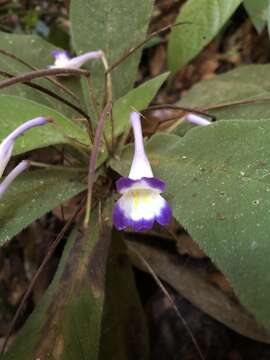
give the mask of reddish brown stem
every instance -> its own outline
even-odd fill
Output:
[[[11,86],[15,84],[20,83],[27,81],[31,81],[37,78],[39,78],[47,76],[58,75],[78,75],[88,77],[90,73],[86,70],[78,69],[41,69],[43,70],[38,70],[13,77],[7,80],[4,80],[0,82],[0,89],[2,89]]]
[[[128,57],[144,45],[150,40],[161,33],[172,28],[173,27],[181,25],[188,24],[188,22],[180,22],[173,25],[171,25],[171,24],[164,27],[159,30],[153,32],[144,40],[138,44],[134,47],[125,52],[122,56],[111,65],[106,72],[107,73],[111,72],[114,68],[115,68],[121,63]]]
[[[92,197],[92,193],[96,168],[97,158],[102,137],[104,127],[106,118],[108,113],[110,113],[112,107],[112,103],[108,103],[105,107],[103,111],[101,112],[99,120],[95,134],[94,142],[93,146],[89,163],[88,178],[88,190],[86,207],[86,211],[84,223],[84,227],[87,228],[89,223],[91,207]]]

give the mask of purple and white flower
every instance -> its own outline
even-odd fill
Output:
[[[57,68],[63,68],[76,69],[80,68],[83,64],[92,59],[100,59],[103,57],[103,53],[101,50],[88,52],[84,54],[71,58],[69,53],[67,51],[61,50],[55,50],[51,52],[51,53],[54,58],[54,64],[48,67],[52,69]]]
[[[159,194],[165,191],[165,182],[153,176],[153,173],[148,159],[145,153],[143,139],[140,117],[137,112],[131,112],[131,122],[134,134],[135,150],[130,172],[128,177],[121,177],[116,183],[117,191],[122,195],[115,205],[113,213],[113,223],[118,230],[122,230],[129,227],[136,231],[140,231],[153,228],[155,221],[162,225],[167,225],[170,221],[172,217],[172,211],[167,201]]]
[[[197,125],[201,125],[203,126],[210,125],[211,123],[211,122],[203,117],[193,113],[189,113],[185,116],[185,120],[186,120]]]
[[[38,117],[27,121],[18,127],[5,138],[0,145],[0,178],[1,178],[6,167],[11,157],[15,141],[18,137],[22,135],[28,130],[34,127],[43,125],[48,124],[49,120],[43,117]]]

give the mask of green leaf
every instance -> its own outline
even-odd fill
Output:
[[[268,35],[270,35],[270,3],[268,4],[267,13],[267,23]]]
[[[268,13],[269,0],[255,0],[257,1],[251,0],[243,0],[243,4],[246,10],[249,15],[252,22],[258,33],[261,33],[266,24],[268,15],[267,13]]]
[[[124,96],[118,99],[115,103],[113,109],[113,114],[115,125],[115,134],[118,135],[122,133],[125,130],[129,123],[129,114],[135,109],[138,111],[145,109],[149,104],[163,83],[167,78],[170,73],[166,72],[144,83],[136,88],[132,90]],[[107,125],[107,133],[110,129],[110,125]]]
[[[7,360],[16,360],[42,359],[53,360],[71,360],[75,359],[90,360],[98,360],[100,332],[104,293],[104,271],[107,255],[107,249],[110,242],[110,232],[97,231],[98,221],[97,216],[93,213],[90,233],[85,235],[75,232],[68,240],[56,274],[43,299],[26,322],[24,326],[12,347],[2,359]]]
[[[242,0],[188,0],[186,4],[181,8],[180,13],[175,22],[184,22],[186,23],[173,28],[169,41],[168,56],[169,67],[172,72],[176,72],[184,65],[198,54],[217,34],[236,9],[240,4]]]
[[[222,272],[226,275],[243,305],[252,312],[261,323],[270,329],[270,278],[269,267],[270,245],[269,241],[270,185],[269,167],[270,151],[270,122],[264,120],[236,121],[224,121],[205,127],[198,127],[189,131],[183,138],[170,134],[157,134],[147,143],[147,150],[155,175],[167,182],[167,191],[165,195],[171,204],[175,218],[182,224],[205,252],[216,264]],[[124,175],[128,174],[131,158],[131,147],[128,147],[124,157],[119,162],[113,161],[114,168]]]
[[[72,139],[73,139],[86,145],[90,142],[87,133],[79,126],[56,111],[45,106],[23,98],[9,95],[0,95],[0,120],[1,124],[0,131],[0,141],[4,139],[9,133],[24,122],[33,118],[41,116],[50,117],[54,119],[55,124],[49,124],[31,129],[16,141],[15,152],[17,154],[25,152],[34,149],[56,144],[70,144]]]
[[[216,116],[217,120],[224,119],[270,119],[270,108],[269,104],[270,98],[270,88],[269,84],[270,78],[270,65],[248,65],[240,67],[221,75],[216,76],[212,79],[202,81],[194,86],[186,94],[177,105],[193,108],[210,109],[216,105],[220,105],[225,104],[229,105],[210,110],[209,113]],[[269,101],[255,102],[248,104],[230,105],[230,103],[246,100],[264,99],[269,97]]]
[[[149,359],[148,338],[147,327],[143,310],[138,294],[132,269],[127,253],[127,249],[119,232],[113,230],[112,239],[107,266],[106,285],[104,311],[102,326],[102,331],[99,360],[128,360],[132,359],[145,360]]]
[[[47,42],[41,38],[35,35],[25,35],[9,34],[0,32],[0,49],[8,51],[35,67],[42,69],[53,63],[53,58],[50,51],[55,50],[55,46]],[[59,111],[68,116],[78,117],[78,113],[66,105],[50,96],[47,95],[25,85],[16,84],[16,85],[1,90],[2,93],[24,97],[46,105]],[[15,60],[0,53],[0,69],[15,74],[22,74],[32,71],[31,69]],[[52,84],[49,80],[43,79],[39,79],[34,81],[36,83],[43,86],[68,100],[74,104],[78,105],[73,98],[58,87]],[[64,85],[72,90],[81,98],[80,84],[79,79],[67,77],[57,77],[57,80],[62,82]]]
[[[140,0],[136,1],[116,0],[72,0],[70,11],[72,39],[75,48],[78,54],[94,50],[103,50],[110,65],[120,58],[124,52],[134,47],[145,38],[146,32],[152,9],[153,0]],[[125,94],[131,89],[136,78],[138,66],[141,54],[141,49],[133,54],[112,72],[113,84],[113,90],[114,100]],[[99,102],[102,103],[101,95],[104,83],[104,71],[103,67],[99,61],[92,61],[88,66],[94,78],[94,84],[97,91]],[[90,98],[87,93],[85,98]]]
[[[31,171],[21,175],[10,187],[1,200],[0,213],[0,245],[2,245],[12,237],[35,220],[56,207],[68,199],[79,193],[85,189],[86,185],[81,183],[76,176],[77,172],[69,170],[39,170],[37,171]]]

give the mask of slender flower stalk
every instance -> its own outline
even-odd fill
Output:
[[[144,147],[140,117],[137,112],[132,112],[130,118],[134,134],[135,150],[130,172],[128,177],[121,177],[116,183],[117,191],[122,195],[115,205],[113,213],[113,223],[118,230],[122,230],[129,227],[136,231],[140,231],[153,228],[155,221],[162,225],[166,225],[170,222],[172,215],[171,209],[167,201],[160,195],[165,189],[165,182],[153,176],[151,166],[145,152]]]
[[[67,51],[59,50],[55,50],[51,53],[55,60],[53,65],[50,65],[49,68],[73,68],[77,69],[81,67],[83,64],[92,59],[102,59],[103,55],[103,53],[101,50],[88,52],[79,56],[71,58],[69,53]]]
[[[27,169],[29,168],[30,164],[30,162],[26,160],[23,160],[15,167],[1,183],[0,186],[0,200],[10,185],[17,177],[19,175]]]
[[[5,138],[2,142],[0,146],[0,178],[1,178],[6,167],[11,157],[15,141],[18,137],[22,135],[28,130],[34,127],[44,125],[51,121],[51,120],[48,119],[43,117],[38,117],[27,121],[18,127]]]
[[[210,121],[198,115],[192,113],[188,113],[185,117],[185,121],[186,120],[197,125],[204,125],[202,126],[210,125],[211,123]]]

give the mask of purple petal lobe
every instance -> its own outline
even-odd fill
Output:
[[[165,199],[164,201],[164,206],[161,208],[160,213],[160,214],[156,216],[156,220],[159,224],[164,225],[168,225],[170,223],[172,216],[172,212],[171,208],[169,204]]]
[[[152,188],[159,190],[160,192],[164,192],[165,190],[166,185],[165,182],[158,178],[154,177],[150,178],[142,178],[142,180],[146,181],[148,185]]]
[[[155,220],[154,218],[150,219],[145,219],[143,218],[136,221],[132,220],[130,220],[129,226],[134,230],[138,232],[140,231],[147,230],[151,229],[153,227]]]
[[[154,217],[150,219],[146,219],[142,218],[137,220],[134,220],[130,217],[126,216],[124,212],[119,204],[119,201],[117,201],[114,206],[113,213],[113,223],[115,227],[119,230],[122,230],[128,227],[136,231],[141,231],[145,230],[150,229],[153,227],[155,221],[155,217]]]
[[[114,206],[113,213],[113,223],[115,227],[119,230],[122,230],[129,226],[129,219],[125,216],[123,211],[119,205],[118,201],[117,201]]]
[[[133,180],[127,177],[122,177],[116,181],[116,189],[120,194],[123,189],[127,189],[133,186],[137,181],[138,180]]]
[[[51,55],[56,59],[60,57],[58,56],[65,56],[66,58],[70,58],[70,55],[68,51],[62,50],[53,50],[52,52],[51,50]]]
[[[140,179],[135,180],[131,179],[128,177],[121,177],[116,183],[116,188],[119,193],[123,193],[122,192],[132,188],[135,189],[136,187],[141,188],[147,188],[157,190],[161,192],[165,191],[165,182],[155,177],[144,177]]]

